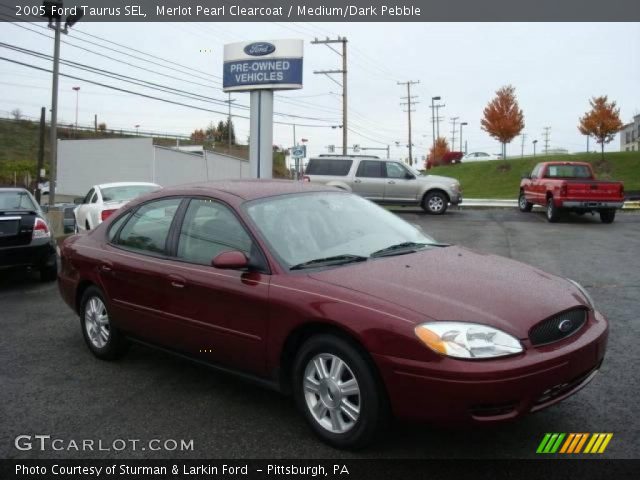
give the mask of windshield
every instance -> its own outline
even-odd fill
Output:
[[[274,253],[288,268],[318,259],[326,259],[338,256],[369,257],[374,253],[392,246],[402,244],[430,244],[435,242],[416,228],[390,212],[365,199],[352,194],[336,192],[318,192],[275,197],[253,201],[247,204],[246,211],[263,235]]]
[[[30,210],[28,211],[36,210],[36,207],[28,194],[23,191],[0,191],[0,210]]]
[[[115,201],[113,202],[127,201],[158,189],[160,187],[153,185],[128,185],[130,186],[107,187],[101,189],[102,196],[104,202],[108,202]]]

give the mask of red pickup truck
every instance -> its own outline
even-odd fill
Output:
[[[523,176],[520,186],[519,201],[519,209],[523,212],[530,212],[534,204],[546,207],[546,217],[549,222],[557,222],[561,211],[571,211],[581,214],[588,212],[599,212],[602,223],[613,223],[617,209],[622,208],[624,201],[624,187],[622,182],[596,180],[590,164],[582,162],[544,162],[536,165],[530,174]]]

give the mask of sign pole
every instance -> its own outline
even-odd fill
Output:
[[[250,170],[252,178],[268,179],[272,179],[273,159],[273,91],[269,90],[255,90],[250,92]]]

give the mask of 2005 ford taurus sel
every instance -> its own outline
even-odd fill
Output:
[[[578,284],[512,260],[438,243],[391,213],[358,196],[331,188],[287,181],[232,181],[167,188],[133,201],[87,235],[68,237],[61,249],[60,290],[66,302],[77,312],[88,348],[100,359],[118,358],[130,340],[141,341],[262,382],[293,395],[312,429],[324,440],[337,447],[360,447],[370,441],[389,416],[449,424],[502,422],[547,407],[578,391],[594,377],[605,354],[608,328],[606,319],[596,310],[588,293]]]

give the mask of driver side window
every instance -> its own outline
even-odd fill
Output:
[[[224,205],[215,201],[206,199],[192,199],[186,212],[179,237],[177,257],[187,262],[210,266],[214,257],[225,251],[239,250],[249,257],[252,244],[252,240],[236,216]]]

